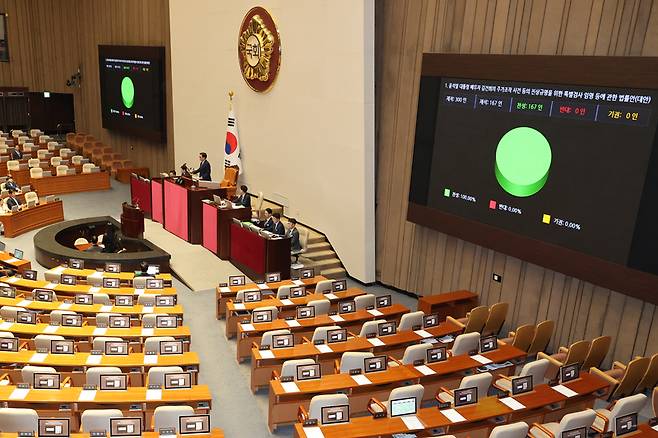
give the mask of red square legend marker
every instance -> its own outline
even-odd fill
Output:
[[[489,204],[489,208],[492,209],[496,209],[497,204],[495,200],[490,200]]]

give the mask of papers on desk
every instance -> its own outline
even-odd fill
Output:
[[[58,266],[54,268],[49,271],[53,273],[55,274],[59,274],[58,275],[63,273],[65,269],[66,268],[62,266]]]
[[[91,286],[88,291],[90,293],[96,293],[101,291],[101,287]]]
[[[259,353],[261,357],[261,359],[272,359],[274,358],[274,354],[273,351],[269,350],[259,350]]]
[[[478,354],[476,355],[471,356],[472,359],[482,364],[488,364],[493,362],[493,361],[481,355]]]
[[[417,371],[421,372],[422,374],[426,376],[435,374],[436,372],[426,365],[420,365],[422,366],[417,366],[415,367]]]
[[[13,325],[13,323],[11,322],[5,322],[7,321],[0,323],[0,330],[9,330]]]
[[[525,408],[525,405],[522,404],[515,399],[511,397],[507,397],[500,399],[501,402],[513,410],[520,410]]]
[[[16,304],[16,306],[21,307],[26,307],[30,305],[33,301],[31,300],[25,300],[25,299]]]
[[[146,394],[146,399],[147,401],[160,400],[162,399],[162,390],[160,389],[147,389]]]
[[[72,303],[68,303],[64,302],[59,305],[58,309],[63,310],[70,309],[72,307]]]
[[[453,423],[467,421],[465,417],[464,417],[458,412],[454,409],[447,409],[445,410],[440,410],[441,413]]]
[[[237,310],[245,310],[245,304],[241,303],[237,303],[235,304],[234,305],[234,309]]]
[[[9,396],[10,401],[11,400],[24,400],[28,394],[30,390],[29,388],[15,388]]]
[[[20,260],[15,258],[11,257],[13,258],[6,259],[5,262],[10,264],[15,263],[19,261]]]
[[[113,306],[109,305],[102,305],[99,311],[100,312],[107,313],[112,311],[113,310]]]
[[[8,281],[6,282],[11,283],[15,283],[20,279],[17,277],[12,277],[6,280]]]
[[[332,300],[339,299],[337,298],[339,297],[332,293],[328,293],[324,294],[324,296],[326,299]]]
[[[363,374],[359,374],[357,375],[353,375],[351,376],[354,381],[359,385],[368,385],[373,383]]]
[[[43,332],[47,334],[53,334],[57,332],[60,326],[48,325],[44,330]]]
[[[93,332],[93,335],[96,336],[101,336],[106,334],[108,328],[96,327]]]
[[[367,339],[372,345],[376,347],[385,345],[385,343],[381,340],[378,338],[371,338]]]
[[[330,319],[335,322],[342,322],[346,320],[341,316],[339,315],[329,315]]]
[[[144,294],[145,290],[146,289],[135,289],[134,291],[134,295],[139,295],[137,296]]]
[[[300,392],[300,391],[298,387],[294,381],[292,382],[282,382],[281,385],[283,389],[286,393],[293,393]]]
[[[154,307],[152,306],[142,306],[142,313],[145,314],[149,314],[154,313]]]
[[[438,338],[439,342],[448,344],[453,342],[455,338],[451,335],[448,335]]]
[[[333,352],[332,348],[329,345],[325,344],[321,344],[315,346],[317,350],[321,353],[329,353]]]
[[[658,425],[654,426],[653,425],[652,429],[658,431]]]
[[[568,388],[563,385],[556,385],[558,386],[553,386],[552,389],[567,397],[573,397],[577,395],[578,395],[578,393]]]
[[[144,356],[144,361],[143,361],[145,365],[154,365],[158,363],[158,355],[153,354],[149,354]]]
[[[292,280],[292,283],[297,286],[303,286],[305,284],[302,280],[296,279],[298,280]]]
[[[154,329],[152,328],[142,328],[141,333],[142,336],[153,336],[154,334]]]
[[[262,290],[269,289],[269,286],[265,283],[260,283],[256,285],[258,286],[257,287]]]
[[[230,287],[220,287],[219,289],[220,293],[230,293],[231,291]]]
[[[101,271],[96,271],[89,275],[89,277],[96,278],[102,278],[103,276],[103,272]]]
[[[408,416],[405,416],[401,417],[401,418],[405,425],[409,430],[415,430],[424,429],[425,427],[421,421],[420,421],[416,415],[412,415]]]
[[[101,355],[90,355],[87,357],[86,364],[89,365],[96,365],[100,364],[103,356]]]
[[[382,316],[383,314],[382,312],[376,309],[369,309],[371,310],[367,310],[367,312],[374,316]]]
[[[40,363],[45,361],[48,355],[47,353],[36,353],[32,355],[29,361],[31,363]]]
[[[284,299],[280,301],[283,306],[289,306],[294,305],[293,301],[292,301],[289,299]]]
[[[306,437],[307,438],[324,438],[324,436],[320,427],[303,427],[303,431]]]
[[[420,336],[423,338],[429,338],[433,336],[433,335],[425,330],[415,330],[414,332],[419,336]]]
[[[57,284],[51,282],[47,283],[44,287],[46,289],[51,289],[51,290],[55,288],[57,285]]]
[[[241,327],[243,331],[254,331],[255,329],[256,328],[252,325],[254,324],[241,324]]]
[[[95,390],[85,390],[83,389],[80,393],[78,399],[78,401],[85,401],[87,402],[94,401],[96,396],[97,391]]]
[[[287,325],[290,327],[299,327],[302,325],[296,320],[286,320]]]

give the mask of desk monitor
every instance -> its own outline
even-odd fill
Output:
[[[453,393],[454,395],[454,406],[457,407],[477,403],[478,401],[478,391],[477,387],[469,387],[471,388],[455,389]]]
[[[560,368],[559,377],[560,375],[560,383],[565,383],[579,378],[579,373],[580,365],[578,362],[573,364],[565,365]]]
[[[196,434],[210,434],[210,414],[202,414],[204,415],[199,415],[179,416],[179,428],[178,430],[181,435]]]
[[[74,269],[84,269],[84,261],[80,259],[72,258],[70,259],[69,260],[69,266]]]
[[[313,306],[298,306],[296,309],[296,318],[299,319],[303,319],[314,318],[315,316],[315,307]]]
[[[17,314],[16,318],[16,322],[20,323],[29,324],[36,324],[37,322],[37,318],[36,313],[31,312],[27,311],[18,311]]]
[[[80,305],[89,305],[93,304],[93,298],[92,294],[76,294],[74,298],[74,300],[75,304]]]
[[[306,294],[306,288],[303,286],[299,286],[295,287],[291,287],[289,291],[290,295],[290,298],[295,298],[304,297]]]
[[[115,297],[115,301],[114,305],[117,306],[133,306],[134,302],[134,296],[132,295],[116,295]]]
[[[498,347],[497,341],[497,337],[494,335],[490,336],[480,337],[480,352],[483,353],[489,352],[497,349]]]
[[[395,320],[390,322],[383,322],[379,324],[378,325],[378,336],[384,336],[391,335],[395,334],[397,329]]]
[[[110,418],[110,437],[118,437],[137,436],[141,436],[142,428],[142,419],[139,417],[121,417],[119,418]]]
[[[112,273],[120,273],[121,271],[121,267],[120,263],[110,262],[106,262],[104,268],[105,272]]]
[[[175,306],[177,302],[177,298],[176,295],[158,295],[155,299],[155,303],[157,307],[171,307]]]
[[[291,334],[280,334],[272,336],[272,349],[284,348],[288,348],[294,346],[294,336]]]
[[[118,278],[103,278],[102,281],[102,287],[105,288],[119,288],[120,286],[120,279]]]
[[[105,341],[105,355],[128,355],[129,351],[129,345],[127,341]]]
[[[0,351],[5,352],[18,352],[19,344],[19,339],[17,338],[0,338]]]
[[[164,355],[183,354],[183,340],[176,340],[174,341],[160,341],[160,355]]]
[[[16,248],[15,248],[13,253],[13,257],[17,259],[23,259],[23,250]]]
[[[301,269],[300,272],[300,277],[303,279],[307,279],[312,278],[315,276],[314,273],[314,269],[312,268],[307,268],[305,269]]]
[[[100,386],[100,390],[126,390],[128,386],[128,374],[101,374],[99,377]]]
[[[147,266],[146,274],[153,276],[160,274],[160,266],[156,264],[151,264]]]
[[[621,416],[616,418],[615,423],[615,432],[616,436],[620,436],[637,431],[638,421],[638,415],[639,414],[635,413],[627,415]]]
[[[519,395],[533,390],[533,378],[532,374],[527,376],[519,377],[511,379],[512,395]]]
[[[376,307],[379,308],[388,307],[392,305],[392,296],[390,295],[383,295],[385,296],[380,296],[376,297]]]
[[[130,322],[130,316],[124,315],[113,315],[109,316],[109,322],[108,326],[111,328],[129,328],[131,323]]]
[[[72,340],[51,340],[51,347],[50,352],[53,354],[74,354],[75,350],[74,341]]]
[[[4,252],[6,247],[6,244],[4,242],[0,242],[0,251]]]
[[[343,328],[341,329],[328,330],[326,333],[327,337],[327,343],[332,343],[343,342],[347,341],[347,329]]]
[[[387,356],[383,355],[381,356],[376,356],[364,359],[364,371],[365,373],[385,371],[387,368],[388,363]]]
[[[164,287],[164,280],[162,279],[147,279],[146,282],[146,289],[163,289]]]
[[[15,298],[16,296],[16,292],[15,288],[8,286],[3,286],[1,287],[0,288],[0,297],[9,298]]]
[[[344,278],[343,280],[337,280],[332,282],[332,292],[336,292],[343,291],[347,289],[347,282]]]
[[[447,351],[446,347],[434,347],[436,348],[431,348],[426,351],[427,358],[426,362],[429,364],[444,361],[447,359]]]
[[[585,427],[580,427],[582,428],[578,428],[569,430],[562,432],[561,437],[562,438],[587,438],[587,428]]]
[[[229,285],[232,286],[240,286],[245,285],[245,276],[243,275],[236,275],[232,276],[229,276]]]
[[[192,376],[190,372],[183,372],[181,373],[168,373],[164,374],[164,389],[190,389],[192,386]]]
[[[439,319],[438,314],[429,314],[431,315],[427,315],[423,316],[423,328],[426,328],[424,329],[435,327],[439,325]]]
[[[213,201],[216,205],[220,205],[222,204],[222,200],[221,196],[215,195],[213,195]]]
[[[75,275],[63,274],[62,274],[60,278],[60,283],[64,285],[75,285],[77,282],[77,278]]]
[[[266,310],[254,310],[252,313],[252,322],[257,323],[264,323],[271,322],[273,317],[272,316],[272,312],[271,308]]]
[[[53,291],[49,289],[34,289],[33,294],[33,298],[35,301],[46,302],[52,302],[54,299],[54,291]]]
[[[339,303],[339,313],[343,314],[346,313],[352,313],[356,311],[356,304],[354,300],[349,300],[351,301],[343,301]]]
[[[22,278],[30,280],[36,280],[37,278],[37,271],[33,270],[25,270],[22,275]]]
[[[395,417],[408,415],[412,415],[416,414],[417,410],[417,401],[416,397],[408,397],[406,398],[394,399],[389,402],[390,416]]]
[[[245,303],[262,301],[262,293],[259,289],[254,291],[245,291],[243,295],[243,300]]]
[[[59,373],[33,373],[33,389],[60,389],[61,378]]]
[[[156,328],[162,329],[163,328],[177,328],[178,324],[178,320],[176,316],[168,315],[156,315]]]
[[[66,418],[38,418],[38,437],[70,437],[70,419]]]
[[[296,365],[296,380],[302,381],[307,380],[317,379],[321,378],[321,371],[320,364],[305,364],[301,365]]]
[[[82,327],[83,321],[83,315],[79,314],[63,314],[62,317],[61,321],[61,325],[67,327]]]
[[[36,201],[32,200],[28,201],[26,206],[27,208],[31,208],[36,206]]]
[[[321,423],[325,425],[343,423],[349,422],[349,405],[341,405],[337,406],[330,406],[321,408]]]
[[[265,281],[268,282],[280,282],[281,280],[281,273],[279,272],[272,272],[270,273],[266,273],[265,276]]]

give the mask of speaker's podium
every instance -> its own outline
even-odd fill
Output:
[[[121,234],[127,237],[140,239],[143,238],[144,228],[144,211],[136,206],[124,202],[122,205],[121,224]]]
[[[213,199],[213,195],[226,196],[226,188],[206,187],[216,184],[210,182],[196,181],[188,178],[180,177],[178,178],[163,178],[163,225],[166,230],[193,244],[201,244],[203,240],[203,229],[202,200]]]

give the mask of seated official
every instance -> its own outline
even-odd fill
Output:
[[[234,199],[233,201],[235,204],[239,206],[243,206],[249,208],[251,207],[251,198],[249,194],[248,193],[248,187],[245,185],[241,185],[237,195]]]
[[[285,236],[286,233],[285,228],[283,224],[280,220],[280,213],[277,212],[272,215],[273,223],[274,223],[273,228],[271,232],[278,235],[283,236]]]
[[[210,164],[207,160],[207,154],[204,152],[200,152],[199,157],[200,163],[200,167],[190,173],[194,174],[198,174],[200,180],[211,181],[211,168]]]
[[[13,160],[19,160],[23,158],[23,154],[22,153],[18,148],[19,147],[14,147],[11,151],[10,156],[12,161]]]
[[[21,204],[19,200],[19,199],[15,197],[16,190],[8,189],[9,195],[5,202],[6,212],[11,212],[13,207],[15,206],[19,208],[20,210]]]
[[[116,232],[114,226],[108,222],[108,226],[103,236],[103,243],[104,247],[102,253],[116,253],[119,245],[118,242],[118,237],[116,236]]]
[[[20,192],[20,189],[18,185],[13,179],[11,176],[8,176],[4,186],[5,190],[12,190],[15,192]]]
[[[297,220],[291,217],[288,223],[288,231],[286,232],[286,236],[291,238],[291,252],[298,252],[302,250],[300,239],[299,232],[296,228]]]
[[[135,277],[145,277],[150,276],[147,271],[149,265],[147,261],[144,261],[140,262],[140,270],[134,272]]]
[[[85,248],[85,252],[94,252],[98,253],[102,252],[103,248],[98,244],[98,236],[96,235],[91,235],[89,239],[90,246],[86,249]]]
[[[272,209],[268,207],[267,209],[266,207],[264,214],[265,218],[266,219],[260,222],[260,227],[266,231],[271,232],[273,231],[274,221],[273,223],[272,214]]]

